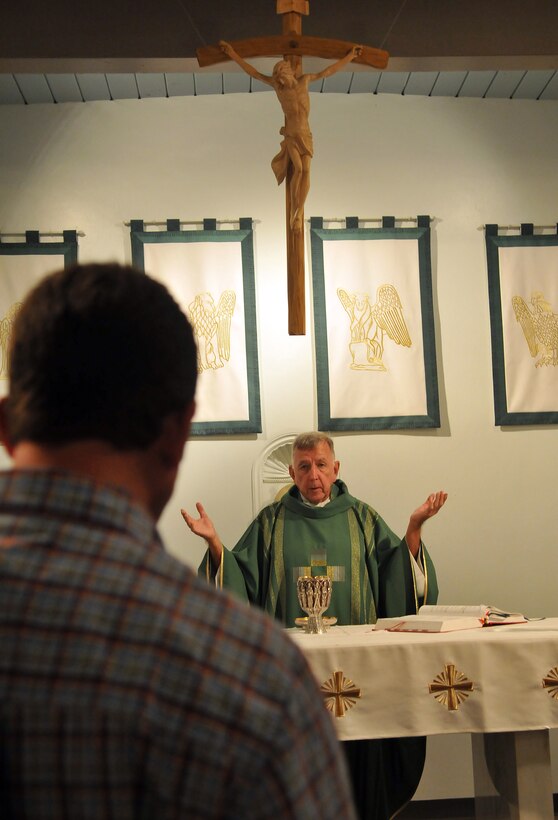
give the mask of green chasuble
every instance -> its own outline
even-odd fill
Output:
[[[218,585],[230,590],[243,600],[259,606],[287,626],[292,627],[295,619],[304,615],[298,603],[296,581],[302,575],[328,575],[332,580],[332,599],[326,615],[336,617],[339,624],[374,623],[377,618],[415,613],[421,603],[435,603],[438,596],[435,571],[425,548],[421,547],[420,561],[425,571],[426,595],[419,600],[416,591],[413,563],[406,542],[397,537],[378,514],[368,505],[351,496],[343,482],[338,479],[332,487],[332,500],[323,507],[310,506],[300,501],[298,489],[294,487],[277,502],[265,507],[249,527],[232,551],[225,550],[217,578]],[[207,552],[198,571],[209,579],[215,574]]]
[[[217,575],[217,585],[229,590],[245,601],[259,606],[288,627],[292,627],[296,618],[305,615],[298,603],[296,580],[303,575],[328,575],[332,580],[332,599],[326,614],[337,618],[339,624],[374,623],[377,618],[416,613],[421,603],[436,603],[438,591],[434,567],[423,544],[418,559],[425,573],[425,596],[418,599],[413,564],[406,542],[397,537],[373,508],[350,495],[345,484],[338,479],[331,489],[331,501],[321,508],[302,503],[297,487],[293,488],[278,501],[264,508],[248,528],[232,551],[225,549]],[[362,820],[387,820],[412,798],[420,780],[425,759],[425,737],[366,741],[347,741],[343,744],[352,778],[355,801]],[[199,573],[212,580],[215,574],[208,551],[199,568]]]

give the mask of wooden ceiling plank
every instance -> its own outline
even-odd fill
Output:
[[[57,103],[74,102],[82,102],[83,98],[81,90],[76,78],[75,74],[47,74],[46,78],[54,99]]]
[[[196,95],[200,95],[223,94],[223,80],[221,74],[207,74],[195,73],[194,78],[196,91]]]
[[[111,99],[110,93],[105,74],[80,73],[76,75],[76,79],[79,85],[81,91],[82,97],[85,102],[96,101],[106,101]]]
[[[138,73],[135,75],[140,97],[141,99],[150,98],[165,98],[167,95],[167,89],[165,79],[165,75],[161,73]]]
[[[19,88],[14,76],[11,74],[7,74],[3,75],[0,75],[0,104],[6,105],[15,104],[25,104],[25,101]]]
[[[495,76],[496,71],[481,71],[477,72],[469,72],[466,77],[459,91],[459,97],[483,98]]]
[[[434,71],[427,71],[423,72],[411,72],[408,80],[405,86],[404,91],[405,96],[409,95],[422,96],[430,96],[431,92],[435,85],[438,77],[438,72]]]
[[[243,73],[228,73],[223,75],[223,93],[250,93],[250,88],[251,78],[247,75]]]
[[[135,74],[123,73],[107,73],[106,78],[112,99],[116,100],[121,99],[139,99],[139,94],[135,78]]]
[[[329,77],[324,78],[321,89],[322,93],[348,93],[353,76],[353,72],[341,71],[336,74]],[[313,84],[310,84],[308,89],[313,90]]]
[[[193,73],[187,73],[177,72],[175,73],[169,73],[165,74],[167,91],[170,97],[179,96],[195,96],[195,86]]]
[[[350,93],[375,93],[381,76],[381,73],[371,72],[354,72],[350,88]]]
[[[541,100],[558,100],[558,71],[555,72],[550,80],[542,92],[538,99]]]
[[[492,81],[484,96],[488,99],[494,98],[500,99],[511,98],[516,89],[524,76],[525,71],[498,71]]]
[[[53,103],[54,99],[47,82],[45,75],[41,74],[15,74],[15,79],[26,103],[31,104]]]
[[[513,95],[513,99],[537,99],[544,90],[554,73],[551,69],[546,71],[530,71],[525,74],[522,80],[517,87]]]
[[[459,92],[467,75],[467,71],[440,71],[430,95],[434,97],[457,97]]]
[[[409,77],[409,72],[383,72],[380,77],[380,80],[377,87],[377,93],[402,94]]]

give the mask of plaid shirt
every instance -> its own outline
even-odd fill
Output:
[[[60,820],[150,818],[233,818],[239,820],[254,818],[354,818],[348,782],[331,720],[299,649],[270,619],[216,591],[165,552],[152,520],[123,492],[68,474],[45,471],[0,472],[0,817]]]

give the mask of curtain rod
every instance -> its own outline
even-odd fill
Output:
[[[21,237],[25,238],[28,232],[0,232],[0,237]],[[65,233],[61,231],[59,232],[38,232],[39,237],[63,237]],[[82,231],[75,231],[76,235],[82,237],[86,234]]]
[[[382,224],[384,217],[373,217],[369,218],[365,217],[357,217],[359,222],[369,222]],[[323,222],[334,222],[345,223],[348,217],[323,217]],[[412,222],[416,223],[419,219],[416,217],[397,217],[393,217],[395,222]],[[434,221],[435,217],[430,217],[430,222]]]
[[[143,226],[162,227],[166,227],[168,223],[168,220],[160,221],[149,221],[143,220]],[[233,224],[240,223],[240,219],[237,217],[229,219],[223,219],[215,220],[217,225],[226,224]],[[204,226],[204,220],[186,220],[188,219],[183,220],[178,220],[180,225],[197,225]],[[130,227],[132,222],[128,221],[123,224],[127,227]],[[251,219],[252,223],[258,224],[259,220]]]
[[[533,230],[557,230],[557,223],[554,223],[550,225],[533,225]],[[497,225],[499,230],[515,230],[519,231],[522,229],[522,225]],[[486,224],[479,227],[478,230],[485,230],[487,226]]]

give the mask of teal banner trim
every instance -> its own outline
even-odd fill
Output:
[[[521,223],[521,235],[499,235],[499,225],[488,223],[485,227],[485,238],[487,262],[490,326],[491,334],[494,414],[496,426],[518,426],[553,425],[558,424],[558,405],[556,411],[524,412],[509,412],[507,406],[506,366],[505,359],[501,294],[501,285],[499,248],[558,247],[558,224],[556,234],[535,234],[533,223]]]
[[[0,237],[0,254],[5,256],[40,255],[63,256],[63,267],[67,268],[78,262],[78,243],[76,230],[65,230],[61,232],[62,241],[41,241],[40,231],[28,230],[25,234],[26,240],[22,242],[5,242]]]
[[[254,247],[253,238],[253,221],[251,217],[244,217],[239,220],[239,229],[217,229],[217,219],[203,219],[203,229],[193,230],[185,230],[175,229],[178,220],[167,220],[166,224],[174,229],[165,231],[147,231],[143,220],[131,220],[130,225],[132,264],[139,269],[145,271],[144,249],[146,244],[229,242],[240,242],[242,266],[248,405],[248,420],[231,419],[226,421],[196,422],[192,423],[191,436],[224,436],[262,433],[256,313]]]
[[[323,217],[311,217],[310,224],[317,383],[318,429],[326,431],[361,431],[368,430],[440,428],[440,419],[431,266],[430,231],[430,216],[420,216],[417,220],[417,227],[396,229],[394,217],[383,217],[381,228],[323,229]],[[330,379],[324,268],[324,243],[332,241],[382,241],[388,240],[416,241],[418,254],[426,394],[426,415],[368,417],[331,417]]]

